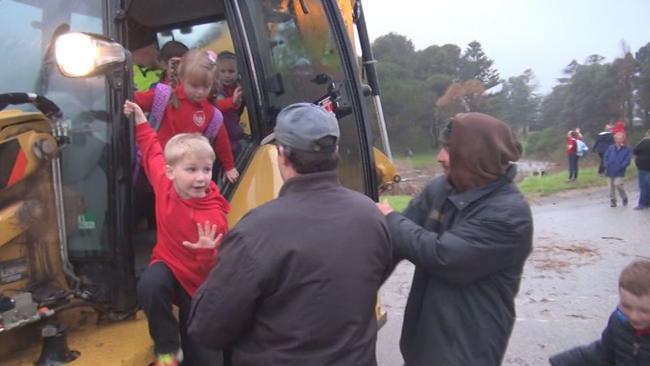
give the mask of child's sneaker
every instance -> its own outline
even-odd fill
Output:
[[[616,200],[611,200],[610,208],[611,207],[617,207],[617,205]]]
[[[181,349],[177,353],[173,353],[163,354],[157,355],[156,363],[155,361],[152,366],[180,366],[183,359],[183,354]]]
[[[622,201],[622,205],[625,206],[627,206],[628,202],[628,199],[626,198],[625,197]]]

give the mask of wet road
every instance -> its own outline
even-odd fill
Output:
[[[628,263],[636,259],[650,259],[650,210],[640,211],[632,210],[638,196],[631,183],[628,190],[632,204],[627,207],[610,208],[608,194],[605,189],[565,193],[544,199],[532,205],[535,225],[534,250],[527,262],[520,291],[516,300],[517,320],[503,365],[531,366],[548,365],[547,359],[550,355],[574,346],[588,343],[598,338],[617,302],[617,281],[620,270]],[[410,263],[402,262],[381,290],[382,302],[389,314],[389,320],[379,333],[377,348],[379,366],[403,366],[398,344],[405,302],[408,294],[413,268]]]

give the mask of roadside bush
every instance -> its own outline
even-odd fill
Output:
[[[558,149],[564,149],[565,138],[565,134],[556,128],[551,127],[543,130],[529,133],[522,143],[524,147],[524,156],[535,158],[543,158],[548,156]]]

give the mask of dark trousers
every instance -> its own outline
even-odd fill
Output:
[[[600,152],[598,153],[600,160],[598,171],[599,176],[600,175],[604,175],[606,170],[604,164],[604,152]]]
[[[572,155],[568,155],[569,173],[569,180],[576,180],[578,176],[578,161],[579,157],[574,154],[570,154]]]
[[[638,205],[642,207],[650,207],[650,170],[644,170],[638,169],[638,179],[640,194],[639,198]]]
[[[215,365],[219,354],[202,348],[187,335],[187,324],[191,303],[191,297],[180,285],[166,264],[159,262],[149,266],[142,274],[137,285],[138,300],[147,317],[150,334],[154,342],[154,350],[156,354],[176,353],[182,347],[184,357],[183,366],[190,366]],[[175,301],[179,308],[179,319],[177,320],[172,310],[172,305]]]

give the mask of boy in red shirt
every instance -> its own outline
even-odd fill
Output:
[[[136,140],[142,154],[142,166],[154,190],[156,211],[157,237],[149,266],[140,277],[137,288],[139,302],[148,318],[149,329],[157,357],[156,366],[178,366],[186,354],[184,365],[206,365],[205,354],[186,334],[186,323],[189,313],[192,295],[205,279],[216,261],[218,243],[227,229],[226,215],[231,208],[211,178],[215,154],[206,138],[198,134],[179,134],[170,139],[165,146],[163,155],[162,146],[140,107],[127,100],[124,105],[124,113],[128,116],[133,114],[136,125]],[[177,321],[172,311],[172,303],[179,305],[179,320]]]

